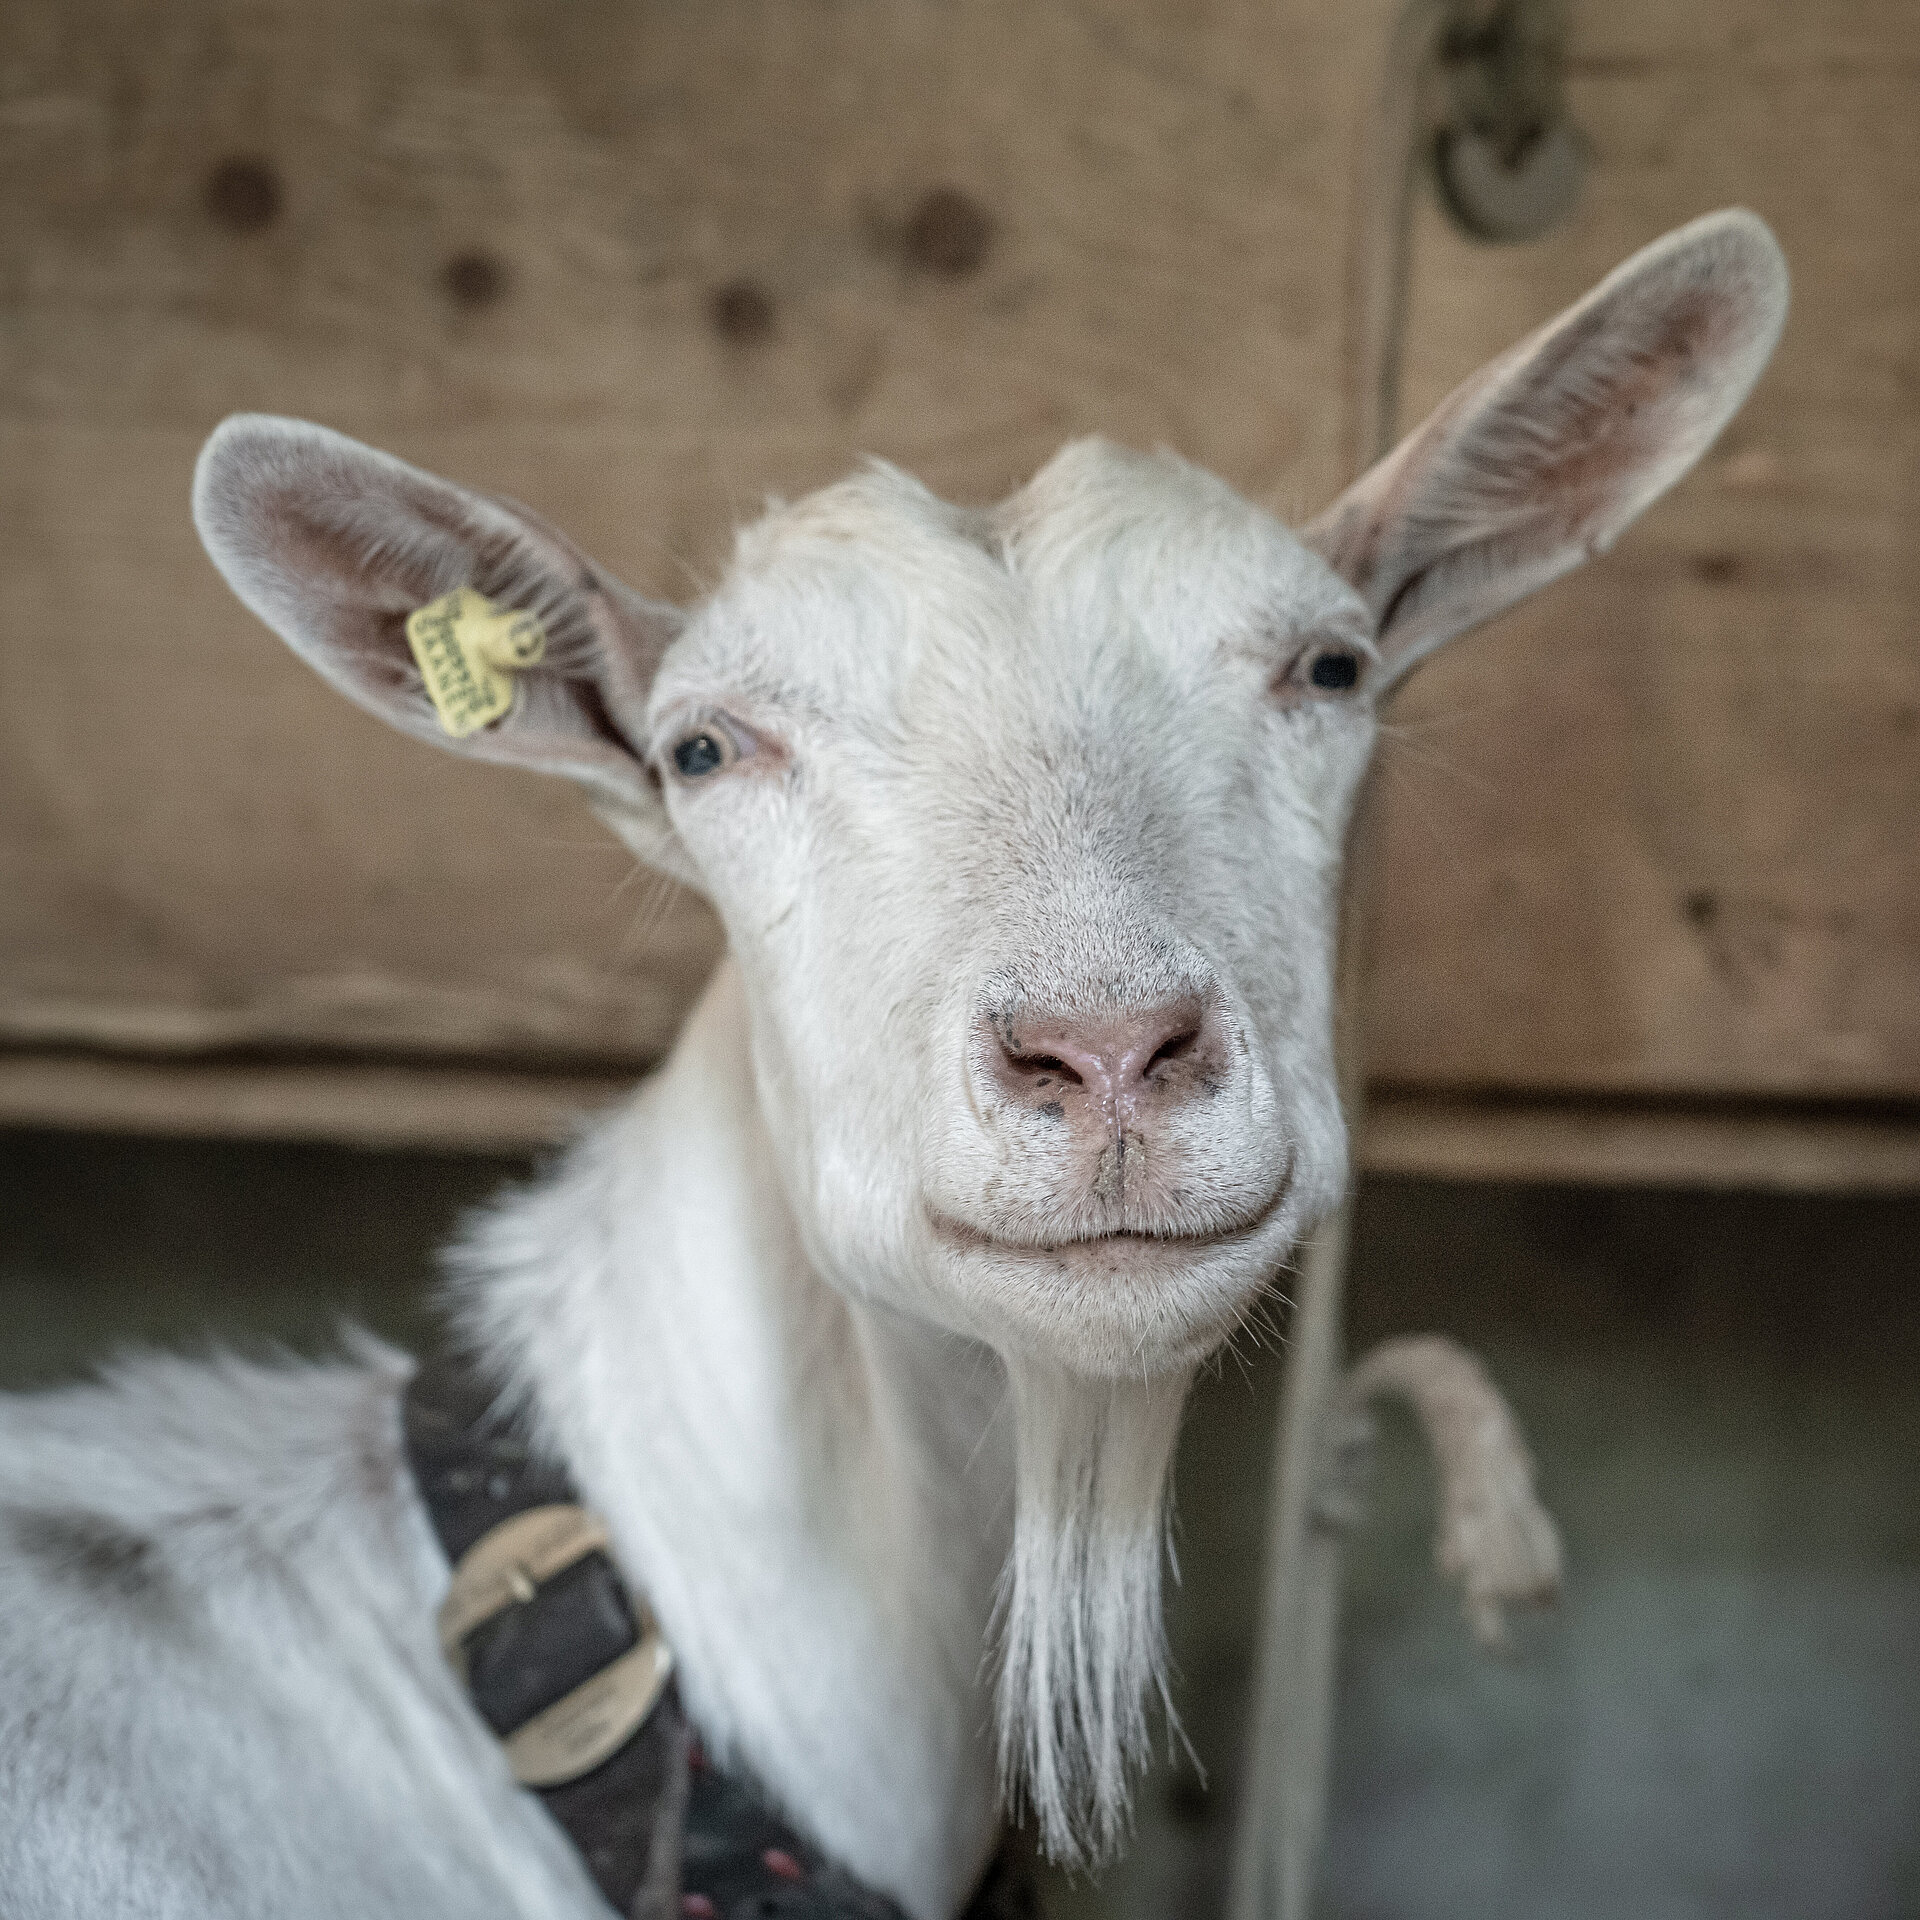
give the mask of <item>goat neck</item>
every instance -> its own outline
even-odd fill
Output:
[[[632,1099],[586,1132],[549,1177],[493,1208],[452,1255],[462,1328],[609,1524],[621,1562],[673,1644],[689,1713],[716,1758],[744,1766],[838,1858],[921,1917],[953,1912],[990,1854],[997,1823],[991,1696],[983,1668],[995,1580],[1007,1554],[1014,1490],[1002,1366],[988,1348],[831,1288],[805,1257],[755,1095],[744,998],[731,961],[711,982],[668,1063]]]

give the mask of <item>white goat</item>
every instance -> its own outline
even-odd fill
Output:
[[[408,613],[463,584],[540,616],[551,643],[502,720],[456,743],[470,755],[571,774],[633,851],[714,902],[731,947],[667,1063],[530,1188],[502,1200],[453,1253],[457,1307],[477,1352],[609,1526],[618,1564],[661,1622],[704,1743],[754,1776],[811,1840],[920,1920],[952,1914],[991,1850],[1008,1790],[1025,1793],[1054,1852],[1084,1860],[1114,1844],[1163,1662],[1160,1598],[1167,1469],[1191,1373],[1246,1316],[1347,1178],[1331,1055],[1332,963],[1343,838],[1384,695],[1424,654],[1599,550],[1700,456],[1758,377],[1784,319],[1785,267],[1764,225],[1738,211],[1704,218],[1639,254],[1566,315],[1490,366],[1298,536],[1181,460],[1077,442],[999,507],[961,510],[878,465],[749,527],[719,591],[685,614],[639,599],[537,519],[307,424],[239,416],[209,440],[193,497],[202,538],[240,597],[342,691],[411,734],[448,745],[403,637]],[[91,1384],[0,1404],[0,1906],[20,1920],[86,1915],[464,1920],[603,1912],[579,1859],[508,1768],[440,1655],[433,1618],[449,1576],[400,1455],[396,1400],[411,1363],[372,1346],[322,1367],[138,1359]]]

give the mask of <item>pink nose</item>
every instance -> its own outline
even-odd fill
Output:
[[[1211,999],[1191,995],[1099,1018],[1061,1017],[1023,1011],[994,1016],[988,1050],[995,1082],[1002,1096],[1013,1103],[1104,1132],[1174,1104],[1217,1092],[1226,1063],[1219,1018]]]

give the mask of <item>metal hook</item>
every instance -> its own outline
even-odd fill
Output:
[[[1475,237],[1504,244],[1532,240],[1559,224],[1577,203],[1587,163],[1587,146],[1567,114],[1563,92],[1565,20],[1563,0],[1498,0],[1490,7],[1465,0],[1442,35],[1438,58],[1449,101],[1446,119],[1436,132],[1433,152],[1435,177],[1441,203],[1458,225]]]

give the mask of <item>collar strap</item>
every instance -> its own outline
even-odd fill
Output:
[[[445,1352],[423,1363],[403,1395],[406,1455],[432,1526],[455,1572],[439,1617],[441,1644],[481,1718],[501,1741],[516,1779],[539,1797],[573,1844],[612,1909],[638,1920],[906,1920],[897,1905],[863,1886],[801,1839],[749,1784],[715,1767],[692,1740],[671,1674],[671,1656],[644,1605],[636,1605],[612,1561],[605,1524],[581,1504],[566,1469],[539,1456],[493,1414],[493,1396],[473,1370]],[[997,1866],[968,1911],[968,1920],[1014,1920],[1034,1913],[1019,1878]]]
[[[471,1369],[442,1353],[419,1368],[403,1397],[406,1454],[424,1507],[455,1573],[437,1622],[443,1648],[481,1718],[499,1739],[516,1780],[538,1795],[572,1842],[609,1906],[634,1920],[672,1920],[679,1913],[681,1830],[689,1783],[687,1726],[671,1678],[671,1656],[645,1608],[636,1608],[609,1555],[605,1526],[580,1504],[566,1470],[540,1457],[492,1413],[492,1395]]]

